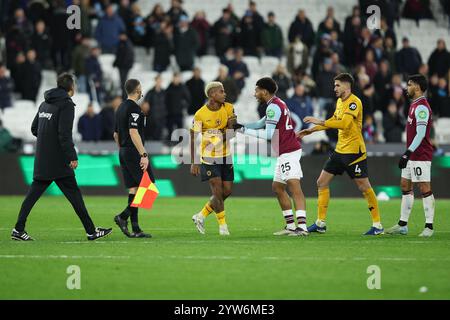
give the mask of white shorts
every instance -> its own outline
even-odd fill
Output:
[[[409,160],[407,164],[406,168],[402,169],[401,177],[414,182],[431,182],[431,161],[413,161]]]
[[[299,179],[303,178],[303,174],[301,166],[300,161],[302,154],[302,150],[300,149],[293,152],[280,155],[277,159],[273,181],[279,182],[285,184],[286,184],[288,180],[293,179]]]

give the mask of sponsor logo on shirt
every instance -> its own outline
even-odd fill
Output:
[[[275,114],[276,113],[272,110],[268,110],[266,114],[268,116],[266,117],[270,119],[274,118]]]
[[[352,103],[349,105],[349,109],[353,111],[357,109],[357,107],[356,103]]]
[[[419,119],[426,119],[426,115],[427,116],[425,111],[420,111],[418,115]]]
[[[131,113],[131,115],[133,118],[134,122],[136,122],[138,120],[139,116],[139,114],[135,113]]]

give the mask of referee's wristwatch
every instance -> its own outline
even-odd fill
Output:
[[[148,154],[147,153],[143,153],[142,155],[141,153],[141,158],[148,158]]]

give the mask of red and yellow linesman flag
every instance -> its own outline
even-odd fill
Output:
[[[159,194],[159,191],[156,186],[151,180],[149,176],[147,171],[145,171],[142,178],[136,194],[131,205],[132,207],[136,207],[148,209],[151,209],[153,204],[155,200]]]

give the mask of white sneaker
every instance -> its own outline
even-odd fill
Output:
[[[192,217],[192,219],[200,234],[205,234],[205,229],[204,224],[205,220],[203,216],[200,211],[200,213],[196,214]]]
[[[294,232],[294,233],[287,235],[290,236],[301,236],[299,237],[309,236],[309,235],[308,231],[302,228],[298,227],[297,227],[295,231]]]
[[[419,237],[431,237],[433,235],[434,231],[434,230],[428,228],[424,228],[424,231],[423,229],[422,233],[419,234]]]
[[[274,232],[273,235],[277,236],[292,235],[296,235],[296,230],[294,229],[288,229],[286,226],[285,228],[277,232]]]
[[[219,226],[219,234],[222,235],[226,236],[230,235],[227,225],[228,224],[224,224]]]
[[[386,234],[395,235],[399,234],[402,235],[407,235],[408,231],[408,227],[406,226],[401,226],[397,224],[392,227],[386,230],[385,232]]]

